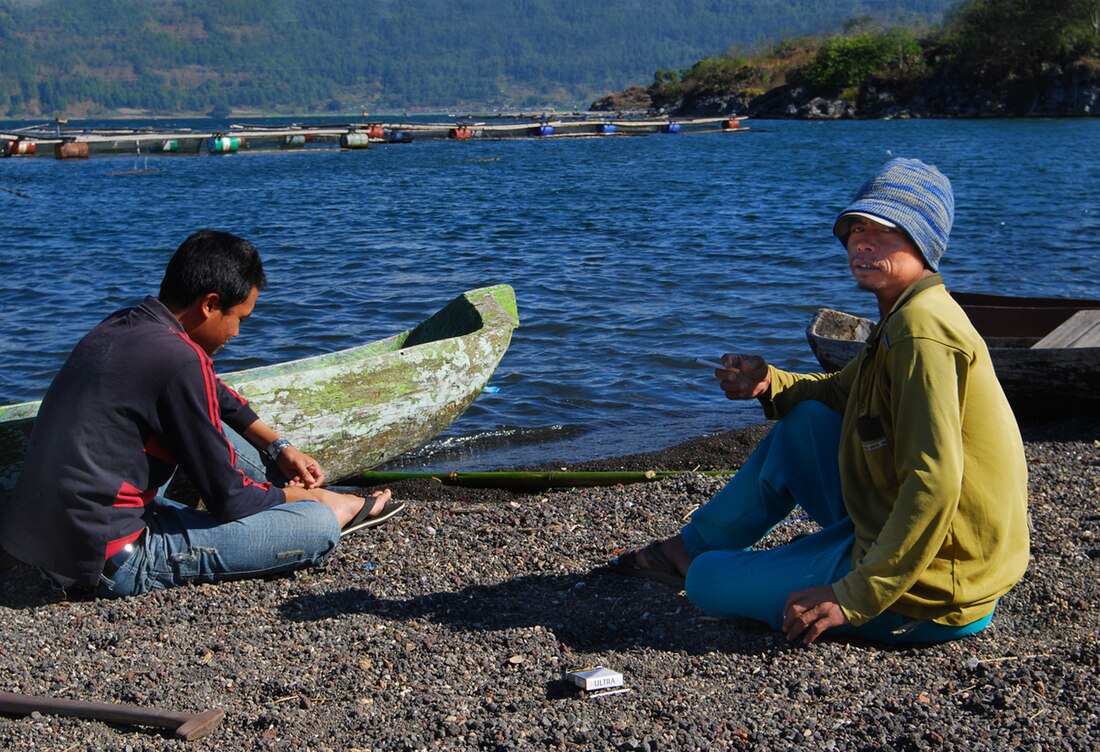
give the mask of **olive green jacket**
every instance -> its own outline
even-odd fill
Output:
[[[838,460],[843,498],[856,532],[851,572],[832,586],[848,620],[857,627],[886,610],[959,627],[992,613],[997,600],[1021,578],[1028,563],[1027,470],[1019,429],[993,369],[987,347],[965,314],[944,289],[941,275],[933,274],[910,287],[873,331],[859,357],[832,375],[800,375],[771,368],[772,386],[765,408],[770,417],[780,417],[801,400],[817,400],[844,414]]]

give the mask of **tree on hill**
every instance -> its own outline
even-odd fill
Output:
[[[795,79],[823,92],[838,93],[855,86],[872,77],[897,81],[916,79],[923,75],[926,69],[922,46],[919,39],[906,29],[892,28],[881,32],[863,32],[826,39],[808,64],[797,69]]]
[[[979,77],[996,79],[1007,75],[1032,76],[1040,74],[1043,63],[1064,65],[1097,53],[1100,40],[1100,1],[1089,0],[969,0],[950,13],[945,21],[940,40],[953,61]]]

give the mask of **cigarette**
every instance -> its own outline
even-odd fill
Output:
[[[740,373],[740,369],[730,366],[728,366],[722,363],[702,358],[696,358],[695,363],[703,366],[710,367],[721,370],[727,370],[736,373]]]

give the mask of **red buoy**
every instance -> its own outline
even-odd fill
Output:
[[[35,142],[19,139],[17,140],[10,140],[4,143],[4,147],[2,151],[2,156],[32,156],[36,154],[36,149],[37,145]]]

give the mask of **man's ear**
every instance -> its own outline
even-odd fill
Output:
[[[220,294],[211,292],[205,294],[201,300],[200,310],[205,318],[210,318],[215,311],[221,311]]]

